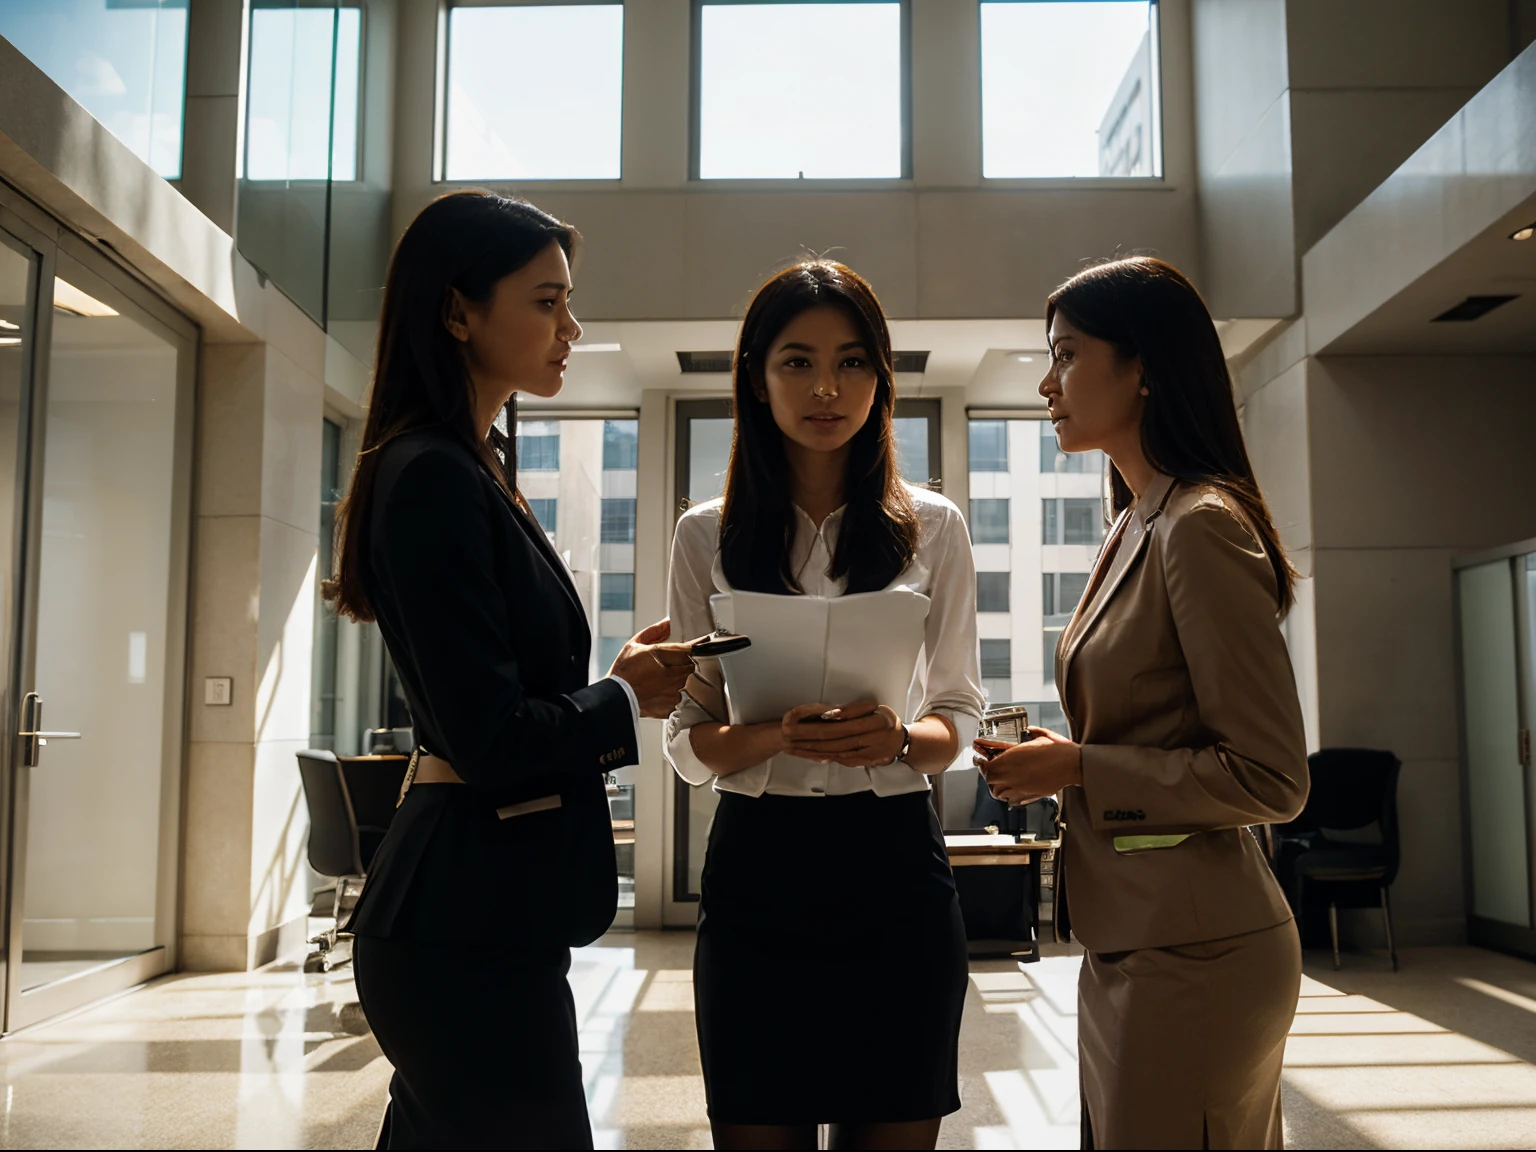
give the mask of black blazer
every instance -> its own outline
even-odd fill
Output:
[[[508,499],[466,446],[438,427],[402,435],[381,449],[364,544],[363,581],[410,708],[418,746],[447,760],[466,783],[413,786],[374,859],[350,927],[357,935],[513,945],[535,962],[592,941],[611,925],[617,902],[616,867],[604,772],[639,762],[631,708],[623,688],[612,679],[586,684],[591,635],[576,591],[542,529]],[[498,807],[559,792],[559,807],[501,820]]]

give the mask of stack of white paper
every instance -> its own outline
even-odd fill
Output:
[[[711,605],[718,627],[751,638],[752,647],[722,658],[731,723],[746,724],[777,720],[797,705],[819,702],[835,707],[869,700],[892,707],[904,720],[910,689],[923,643],[930,598],[904,588],[835,598],[738,592],[712,596]]]

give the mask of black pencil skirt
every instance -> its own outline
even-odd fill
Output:
[[[511,949],[359,936],[354,949],[356,983],[364,1013],[383,1052],[395,1068],[379,1147],[398,1149],[445,1148],[593,1148],[582,1079],[574,1002],[567,980],[569,952],[560,964],[533,966]]]
[[[744,1124],[868,1123],[928,1120],[959,1110],[957,1048],[968,969],[963,923],[937,817],[925,792],[882,798],[870,793],[821,798],[721,795],[708,842],[695,959],[696,1016],[709,1115],[717,1122]]]

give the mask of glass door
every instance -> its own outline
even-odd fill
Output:
[[[1458,564],[1456,582],[1460,651],[1461,710],[1469,891],[1468,925],[1470,942],[1536,956],[1536,882],[1536,836],[1536,783],[1533,779],[1532,727],[1536,725],[1536,553],[1528,542]]]
[[[4,751],[7,782],[5,1029],[11,1031],[168,970],[174,943],[186,591],[190,421],[196,332],[178,318],[133,299],[82,261],[35,235],[29,251],[12,236],[0,236],[0,315],[12,344],[0,345],[0,536],[14,542],[1,581],[5,623],[4,706],[15,737]]]

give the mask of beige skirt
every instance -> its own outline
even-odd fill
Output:
[[[1285,1042],[1297,1005],[1301,972],[1300,945],[1293,921],[1231,938],[1172,947],[1087,955],[1080,975],[1078,1024],[1084,1148],[1283,1148],[1280,1081]]]

